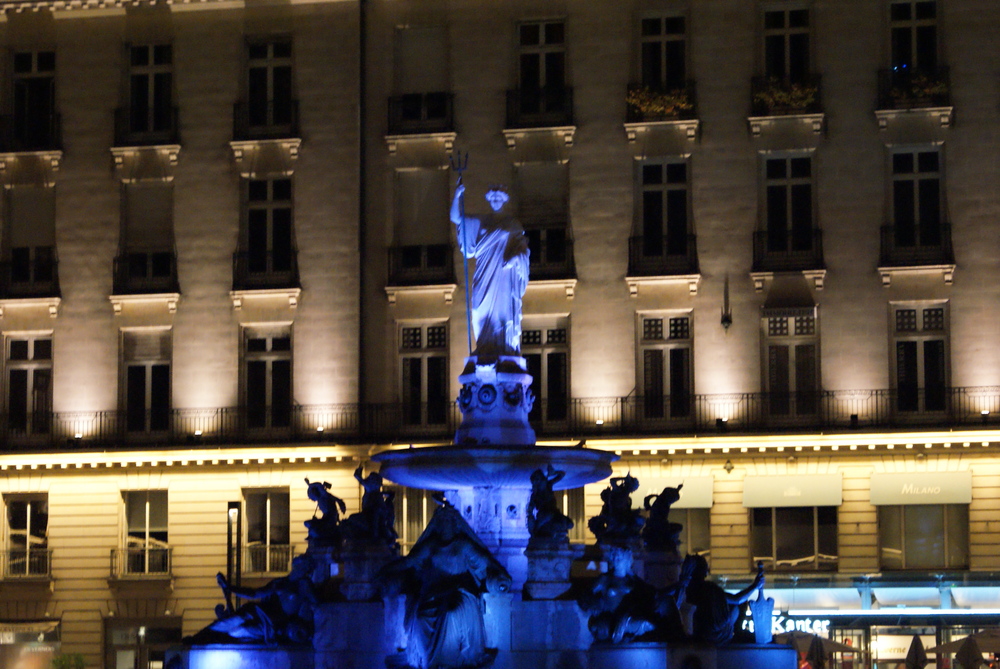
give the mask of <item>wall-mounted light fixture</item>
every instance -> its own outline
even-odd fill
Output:
[[[724,282],[723,307],[721,313],[721,325],[727,333],[733,322],[732,313],[730,305],[729,282],[729,278],[727,273]]]
[[[734,468],[734,466],[731,461],[727,459],[723,467],[727,474],[731,472]]]

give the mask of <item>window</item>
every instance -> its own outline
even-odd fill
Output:
[[[532,376],[532,391],[536,400],[528,419],[533,422],[561,422],[567,420],[569,409],[569,361],[568,318],[544,319],[526,318],[522,330],[521,342],[522,354],[526,360],[528,373]]]
[[[157,44],[155,45],[132,45],[128,47],[129,61],[129,93],[128,128],[130,136],[152,136],[161,135],[164,140],[169,140],[174,126],[172,95],[172,48],[170,44]]]
[[[166,651],[171,647],[179,645],[182,639],[182,623],[179,617],[125,619],[116,617],[108,617],[104,619],[105,631],[105,662],[103,666],[109,669],[164,669]]]
[[[806,309],[788,313],[765,314],[763,319],[765,358],[765,375],[764,384],[769,414],[773,417],[790,416],[815,416],[819,409],[819,339],[815,309]]]
[[[640,315],[639,320],[639,346],[643,417],[647,419],[676,418],[690,418],[692,411],[692,318],[690,313],[672,315]]]
[[[173,188],[171,183],[155,182],[136,182],[123,185],[123,212],[121,250],[115,269],[116,293],[150,293],[176,291],[176,267],[173,243]]]
[[[532,279],[565,278],[572,270],[571,244],[568,231],[569,214],[568,207],[568,166],[560,163],[536,162],[519,164],[516,169],[516,187],[518,206],[518,219],[522,223],[529,244]]]
[[[895,304],[891,306],[892,325],[894,334],[894,373],[896,399],[895,408],[900,412],[943,411],[947,408],[948,364],[948,304],[943,302],[928,304]]]
[[[890,7],[891,64],[893,72],[904,74],[923,72],[932,72],[938,67],[937,22],[936,0],[903,0],[891,2]]]
[[[654,90],[668,91],[686,88],[686,38],[685,18],[681,16],[643,18],[640,23],[640,31],[641,85]]]
[[[701,555],[707,559],[711,556],[710,537],[711,533],[710,526],[711,509],[707,508],[672,508],[669,513],[669,522],[680,523],[683,527],[679,536],[680,541],[678,551],[680,555]]]
[[[395,523],[394,528],[404,553],[408,553],[427,525],[438,505],[431,497],[433,491],[398,486],[393,488],[396,494],[393,499]]]
[[[130,432],[155,432],[169,430],[171,413],[171,334],[169,330],[127,331],[122,332],[123,380],[123,403],[125,414],[125,427]]]
[[[409,132],[432,132],[448,130],[451,125],[451,96],[449,92],[447,30],[442,26],[400,26],[395,30],[394,85],[396,96],[390,100],[390,134]]]
[[[880,549],[881,569],[964,569],[969,567],[969,515],[968,504],[944,504],[940,505],[902,505],[878,506],[878,518]]]
[[[394,285],[450,283],[454,281],[453,262],[453,253],[450,241],[448,172],[438,169],[417,169],[396,171],[396,243],[392,251],[391,281]]]
[[[38,51],[36,52],[14,52],[13,57],[13,125],[13,150],[24,151],[53,149],[58,148],[58,128],[55,110],[55,64],[56,60],[54,51]]]
[[[751,538],[752,564],[763,561],[765,569],[779,571],[804,571],[808,570],[829,571],[836,570],[838,561],[837,508],[832,506],[814,507],[783,507],[751,509]]]
[[[292,342],[290,326],[276,326],[272,328],[262,327],[247,327],[243,334],[245,418],[247,427],[253,429],[290,427],[293,400],[292,393]]]
[[[413,426],[426,425],[440,425],[447,422],[449,405],[447,359],[448,338],[447,325],[443,323],[405,324],[399,327],[399,351],[401,370],[401,396],[405,424]]]
[[[682,160],[643,161],[638,165],[640,180],[640,238],[641,256],[645,259],[669,256],[687,256],[689,249],[689,183],[688,164]]]
[[[5,578],[32,577],[46,576],[50,575],[49,554],[47,539],[48,500],[45,493],[25,495],[9,495],[5,497],[7,514],[7,547],[6,562],[3,574]]]
[[[769,157],[764,159],[765,193],[765,210],[766,254],[788,254],[813,250],[814,227],[813,216],[812,156],[808,155],[794,155],[786,157]]]
[[[168,539],[167,506],[167,490],[141,490],[123,492],[126,531],[125,548],[117,565],[119,575],[164,575],[170,573],[170,559]]]
[[[773,10],[764,12],[764,50],[765,76],[792,84],[802,84],[808,80],[810,71],[809,14],[808,9],[790,9],[788,10]]]
[[[8,335],[6,339],[6,395],[7,427],[10,433],[17,435],[48,434],[51,430],[52,410],[52,335]]]
[[[248,43],[247,51],[247,118],[250,132],[255,129],[279,131],[283,130],[290,131],[294,128],[295,119],[292,92],[292,44],[289,39]]]
[[[8,213],[6,226],[7,240],[4,245],[4,252],[9,265],[4,277],[6,281],[5,291],[9,297],[57,296],[55,249],[55,191],[53,187],[26,186],[13,186],[7,190],[6,204]]]
[[[243,239],[244,251],[239,257],[237,279],[248,286],[265,287],[289,287],[297,284],[296,263],[293,236],[292,180],[287,178],[277,179],[248,179],[245,184],[246,208],[246,226]]]
[[[892,216],[893,246],[896,251],[905,253],[920,247],[940,250],[945,237],[943,228],[942,175],[940,153],[936,148],[911,151],[897,151],[891,154],[892,184]]]
[[[251,573],[287,573],[291,566],[291,557],[289,509],[289,494],[287,490],[273,491],[247,490],[243,492],[246,518],[246,548],[245,571]]]
[[[566,75],[565,28],[563,21],[542,21],[522,24],[518,26],[519,43],[519,62],[520,110],[521,114],[534,114],[560,111],[564,109],[567,93],[565,86]]]

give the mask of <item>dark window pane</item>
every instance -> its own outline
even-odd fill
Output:
[[[170,382],[170,366],[166,364],[152,365],[150,384],[150,430],[159,431],[167,430],[169,425],[171,401]]]
[[[907,153],[897,153],[892,155],[893,170],[893,174],[911,174],[914,170],[914,165],[913,154]]]
[[[946,407],[946,371],[945,348],[943,340],[932,340],[924,343],[924,378],[925,410],[930,411],[943,411]]]
[[[49,339],[38,339],[34,341],[34,351],[32,359],[37,360],[51,360],[52,354],[52,341]]]
[[[29,340],[10,340],[8,358],[10,360],[29,360]]]
[[[446,359],[442,356],[427,357],[427,420],[428,424],[436,425],[445,423],[447,419],[448,376],[446,366]]]
[[[153,60],[155,65],[166,65],[171,63],[172,59],[172,46],[168,44],[166,45],[157,45],[153,47]]]
[[[792,178],[807,178],[811,176],[811,159],[807,157],[791,158],[790,161],[790,173]]]
[[[686,163],[668,163],[666,166],[666,182],[670,184],[685,184],[687,181],[687,167]]]
[[[648,18],[641,21],[641,34],[644,36],[653,36],[661,34],[662,21],[657,18]]]
[[[127,367],[126,380],[126,428],[130,431],[144,431],[146,426],[146,367],[137,365]]]
[[[690,348],[672,348],[669,355],[670,367],[670,415],[676,418],[690,416],[690,381],[691,377],[690,360]]]
[[[39,73],[46,72],[54,72],[55,68],[55,62],[56,56],[54,51],[44,51],[37,54],[37,70]]]
[[[905,341],[896,343],[896,356],[897,408],[901,411],[918,411],[919,386],[918,373],[917,342],[911,341]]]
[[[271,344],[271,351],[291,351],[291,339],[287,336],[282,336],[280,337],[273,337]]]
[[[281,42],[276,42],[272,44],[273,56],[276,58],[290,58],[292,54],[292,43],[289,41],[283,41]]]
[[[798,28],[808,27],[809,23],[809,12],[805,9],[800,9],[798,10],[793,10],[789,12],[789,27]]]
[[[248,187],[248,199],[252,202],[264,202],[268,200],[268,182],[265,180],[249,180],[247,185]]]
[[[665,409],[664,402],[664,360],[663,351],[655,349],[643,351],[643,389],[646,418],[663,418]]]
[[[766,161],[766,179],[782,179],[786,177],[787,173],[786,159],[770,159]]]
[[[921,152],[917,154],[917,171],[921,173],[932,172],[937,172],[939,169],[939,153],[932,151],[930,152]]]
[[[545,36],[545,44],[550,45],[556,45],[564,43],[564,24],[560,22],[554,22],[552,23],[546,23],[544,28]]]
[[[291,423],[292,392],[291,379],[291,360],[277,360],[272,363],[271,395],[272,427],[288,427]]]
[[[781,11],[770,11],[765,13],[764,17],[765,21],[765,28],[770,29],[780,29],[785,27],[785,12]]]
[[[529,46],[538,45],[540,42],[541,28],[539,24],[525,24],[520,26],[520,44],[523,46]]]
[[[8,375],[7,412],[9,428],[14,431],[23,431],[27,429],[28,421],[28,371],[21,369],[10,369]]]
[[[568,375],[567,354],[563,352],[551,352],[546,356],[547,370],[547,394],[546,398],[547,418],[551,421],[561,421],[566,419],[568,406]]]
[[[665,33],[673,35],[683,35],[685,31],[685,17],[669,17],[665,19]]]
[[[149,59],[149,49],[145,46],[134,46],[130,48],[130,64],[133,66],[144,66],[148,65]]]
[[[247,423],[249,427],[254,428],[266,426],[267,380],[267,363],[263,361],[247,361],[246,395]]]
[[[248,338],[246,346],[246,350],[249,352],[263,352],[267,351],[267,339],[263,338]]]

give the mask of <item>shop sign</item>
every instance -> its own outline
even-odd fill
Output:
[[[798,475],[748,476],[744,479],[743,505],[748,508],[840,506],[842,502],[842,475],[838,474]]]
[[[870,497],[872,505],[951,504],[967,504],[971,502],[972,494],[972,474],[969,470],[953,472],[873,473],[870,480],[871,491]]]
[[[772,634],[776,635],[796,631],[812,634],[828,638],[831,620],[822,618],[796,617],[789,616],[775,610],[772,614]],[[742,628],[750,633],[754,633],[754,626],[749,606],[743,621]]]

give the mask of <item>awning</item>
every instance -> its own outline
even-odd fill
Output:
[[[748,476],[744,479],[743,504],[746,508],[767,507],[840,506],[842,502],[842,474],[830,474],[800,475]]]
[[[870,497],[872,505],[958,504],[970,504],[972,499],[972,475],[970,470],[953,472],[874,473],[870,480]]]

